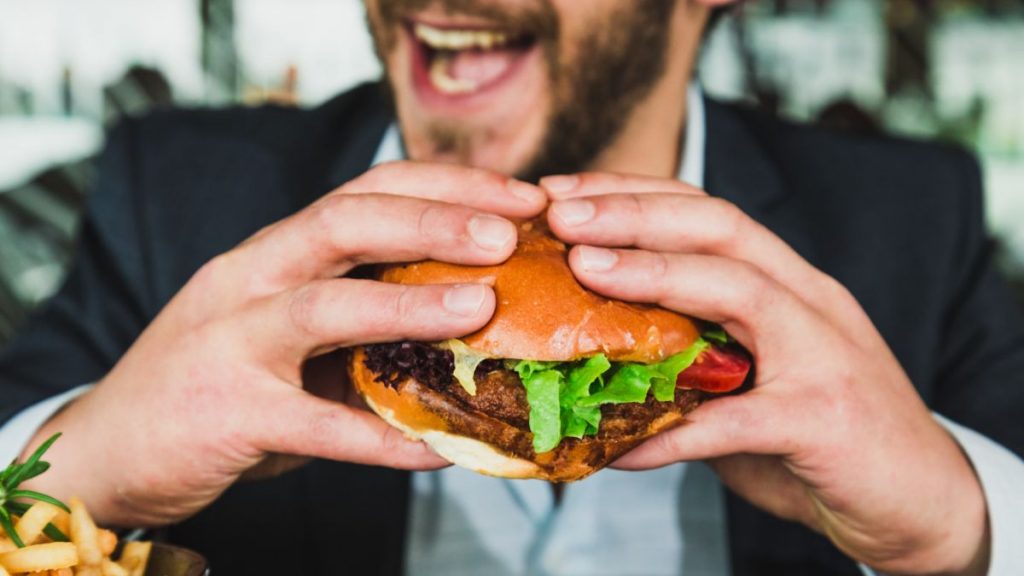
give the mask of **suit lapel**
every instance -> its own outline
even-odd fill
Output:
[[[748,124],[744,123],[735,110],[708,99],[706,103],[706,124],[707,128],[705,164],[706,186],[708,192],[732,202],[759,221],[763,215],[785,200],[787,196],[782,179],[767,153],[761,146]]]

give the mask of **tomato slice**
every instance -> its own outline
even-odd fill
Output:
[[[752,363],[748,355],[739,349],[727,347],[725,348],[713,347],[702,353],[691,366],[678,375],[676,384],[678,388],[695,389],[715,393],[723,393],[733,391],[741,386],[749,373]]]

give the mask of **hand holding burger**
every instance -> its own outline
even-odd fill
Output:
[[[431,469],[446,463],[421,443],[411,441],[359,405],[344,379],[341,347],[404,339],[449,339],[478,329],[490,319],[495,297],[486,285],[398,286],[350,276],[359,264],[431,259],[478,265],[494,265],[508,258],[516,245],[516,228],[508,219],[537,216],[547,199],[537,188],[484,170],[412,163],[393,163],[373,169],[292,216],[269,226],[207,264],[178,292],[109,373],[94,388],[61,411],[40,430],[28,451],[58,430],[66,438],[48,452],[52,472],[34,479],[30,488],[65,498],[78,493],[101,523],[132,526],[162,525],[189,517],[210,503],[239,478],[279,474],[313,457],[410,469]]]
[[[637,470],[690,460],[709,460],[727,486],[754,504],[781,517],[801,522],[827,536],[849,556],[885,573],[984,574],[987,565],[988,541],[986,505],[977,477],[957,444],[931,415],[887,345],[855,299],[843,286],[805,261],[783,241],[729,203],[673,180],[591,174],[544,179],[541,184],[554,199],[548,218],[555,235],[576,246],[570,254],[570,267],[583,285],[608,297],[655,304],[719,323],[753,355],[757,375],[751,391],[705,403],[688,415],[689,423],[655,437],[619,461],[616,465]]]

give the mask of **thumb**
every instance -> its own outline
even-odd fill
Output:
[[[270,415],[256,424],[259,428],[254,435],[259,449],[266,452],[328,459],[332,460],[413,470],[437,469],[449,465],[446,461],[432,451],[425,443],[408,439],[401,431],[389,425],[373,413],[353,408],[348,405],[316,397],[298,389],[287,388],[282,390],[282,397],[274,399],[273,408],[265,412]]]
[[[742,395],[717,398],[707,401],[688,415],[682,425],[654,436],[613,463],[614,468],[639,470],[654,468],[682,461],[707,460],[740,453],[759,454],[774,454],[785,444],[787,429],[774,425],[777,418],[769,398],[755,390]]]

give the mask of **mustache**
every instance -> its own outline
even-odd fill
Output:
[[[543,40],[556,38],[559,27],[557,13],[549,0],[537,0],[512,6],[480,0],[381,0],[379,9],[382,24],[389,26],[401,25],[417,13],[429,8],[438,8],[446,14],[452,16],[463,16],[492,22],[499,28],[527,34],[539,40]]]

